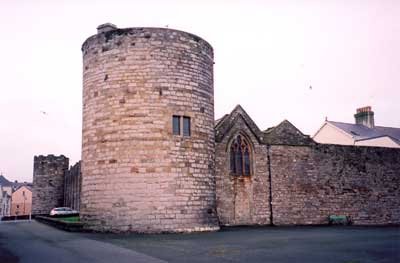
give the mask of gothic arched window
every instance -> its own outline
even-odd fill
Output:
[[[248,176],[251,174],[250,163],[250,147],[246,140],[240,135],[238,135],[233,141],[231,144],[230,151],[230,168],[231,174],[239,176]]]

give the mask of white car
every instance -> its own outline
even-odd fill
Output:
[[[78,214],[79,212],[68,207],[56,207],[58,208],[53,208],[50,213],[51,216],[60,215],[67,215]]]

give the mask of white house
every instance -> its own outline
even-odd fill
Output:
[[[329,144],[350,145],[385,147],[400,148],[400,128],[377,126],[375,126],[374,119],[374,112],[372,111],[370,106],[367,107],[359,108],[354,116],[355,118],[355,124],[331,121],[326,120],[322,126],[313,137],[314,140],[319,143]]]
[[[10,195],[7,187],[2,187],[4,186],[0,185],[0,221],[3,216],[9,216],[11,211],[11,195]]]

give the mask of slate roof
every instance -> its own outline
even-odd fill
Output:
[[[2,175],[0,175],[0,185],[5,186],[13,186],[13,183],[9,181]]]
[[[356,141],[369,139],[381,137],[388,136],[395,140],[396,142],[400,144],[400,128],[389,127],[379,126],[375,126],[374,128],[370,128],[366,126],[359,124],[355,124],[345,123],[341,122],[327,121],[327,123],[331,124],[347,133],[352,136]]]
[[[214,126],[216,127],[224,121],[229,115],[230,114],[225,114],[224,116],[216,120],[215,121]]]
[[[308,135],[305,135],[291,123],[287,120],[283,120],[279,125],[269,128],[263,132],[264,134],[263,138],[264,143],[274,145],[311,145],[315,143]]]
[[[0,185],[6,187],[12,187],[14,191],[15,190],[22,186],[31,187],[32,187],[32,183],[24,182],[11,182],[4,177],[3,175],[0,175]]]
[[[379,132],[397,140],[397,141],[400,145],[400,128],[390,127],[376,126],[375,129]]]
[[[25,187],[30,191],[32,191],[32,189],[31,185],[27,184],[21,184],[20,186],[19,184],[15,190],[16,191],[23,187]]]

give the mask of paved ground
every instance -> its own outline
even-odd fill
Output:
[[[29,262],[51,263],[106,262],[144,262],[155,263],[166,262],[147,255],[107,243],[91,239],[86,238],[80,234],[66,232],[33,221],[29,222],[18,222],[0,223],[0,263]]]
[[[279,262],[320,262],[327,263],[331,262],[350,263],[373,262],[400,262],[400,228],[396,227],[275,227],[253,228],[230,228],[214,233],[149,235],[127,234],[118,235],[112,234],[99,234],[89,233],[81,234],[64,232],[33,222],[34,223],[0,224],[0,247],[9,251],[8,256],[16,255],[23,262],[154,262],[158,259],[170,262]],[[8,262],[2,260],[0,255],[0,262]]]
[[[274,227],[252,228],[241,227],[243,228],[231,228],[215,233],[152,235],[131,235],[91,234],[91,237],[131,249],[171,262],[272,262],[321,262],[325,263],[334,262],[350,263],[367,262],[400,262],[400,228],[354,227]]]

